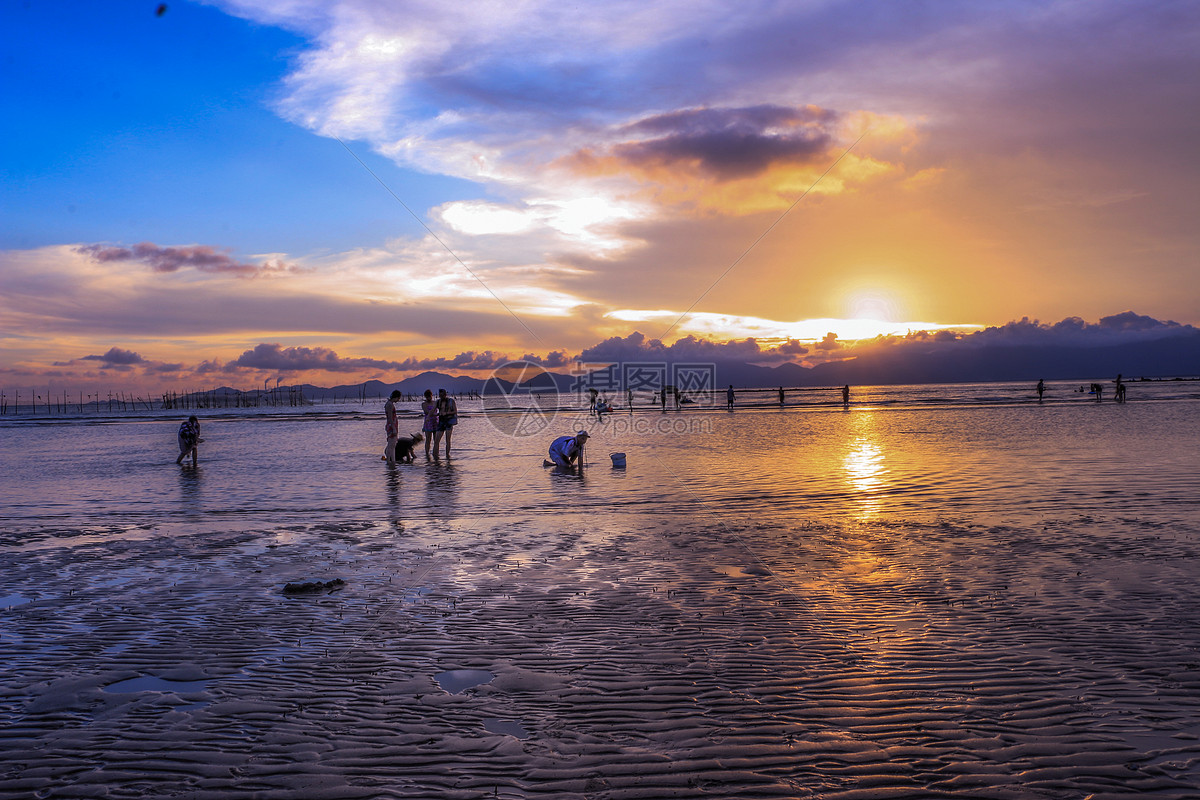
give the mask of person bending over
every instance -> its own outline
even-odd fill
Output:
[[[553,441],[549,449],[549,459],[543,463],[547,466],[558,466],[564,468],[570,468],[578,461],[582,466],[583,460],[583,452],[584,446],[589,437],[586,431],[581,430],[575,436],[562,436]]]
[[[179,448],[179,453],[176,463],[181,464],[190,453],[193,468],[197,465],[198,457],[198,443],[203,441],[200,437],[200,425],[197,416],[191,416],[180,426],[177,437]]]

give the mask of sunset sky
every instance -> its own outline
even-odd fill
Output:
[[[325,385],[402,377],[429,368],[455,373],[527,354],[560,365],[606,340],[707,340],[765,363],[845,357],[859,340],[947,328],[964,333],[1015,321],[1097,320],[1126,311],[1190,325],[1200,323],[1196,278],[1200,245],[1200,5],[1193,2],[645,2],[371,2],[367,0],[276,0],[199,2],[7,3],[1,15],[4,154],[0,202],[0,387],[248,388],[276,379]]]

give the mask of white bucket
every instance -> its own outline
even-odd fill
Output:
[[[610,454],[610,459],[611,457],[613,467],[626,467],[626,454],[622,452],[615,452]]]

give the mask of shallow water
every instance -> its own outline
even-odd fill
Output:
[[[512,438],[510,421],[465,404],[452,460],[390,467],[380,461],[382,410],[319,407],[294,413],[205,412],[200,467],[174,465],[177,417],[0,420],[0,639],[9,669],[0,671],[0,798],[37,796],[354,797],[586,797],[1029,798],[1141,797],[1175,800],[1200,797],[1200,611],[1193,597],[1200,552],[1200,506],[1194,456],[1200,435],[1200,401],[1175,386],[1139,387],[1126,405],[1066,396],[1038,405],[1023,387],[999,385],[856,390],[855,403],[618,415],[525,419],[536,435]],[[540,466],[549,438],[582,425],[594,433],[585,470],[565,474]],[[337,593],[286,596],[288,582],[345,579]],[[626,468],[610,467],[609,451],[627,453]]]
[[[851,404],[740,407],[734,410],[692,407],[662,413],[653,408],[609,415],[602,421],[567,408],[523,426],[533,434],[513,437],[514,416],[482,411],[479,403],[465,402],[451,458],[427,462],[420,447],[415,463],[389,469],[382,461],[382,408],[317,406],[290,413],[204,412],[199,467],[174,465],[177,412],[156,417],[0,418],[0,525],[11,534],[37,529],[108,531],[176,523],[231,528],[315,521],[385,523],[428,518],[455,518],[590,508],[609,514],[670,513],[685,517],[792,522],[832,518],[979,519],[1012,521],[1102,513],[1159,521],[1195,519],[1200,484],[1195,458],[1200,439],[1200,402],[1191,383],[1134,384],[1130,403],[1097,402],[1064,388],[1045,404],[1028,397],[1029,386],[1006,384],[856,389]],[[586,470],[570,475],[540,466],[550,439],[581,427],[591,430]],[[607,454],[625,452],[628,466],[614,470]]]

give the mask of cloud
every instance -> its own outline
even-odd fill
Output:
[[[625,165],[641,169],[693,169],[722,180],[755,176],[777,163],[824,164],[824,157],[833,140],[833,132],[839,125],[839,114],[812,106],[794,109],[770,104],[744,108],[709,108],[680,110],[646,118],[624,127],[623,132],[644,138],[619,142],[610,148],[611,153]]]
[[[148,242],[143,242],[130,247],[90,244],[79,246],[76,251],[88,255],[100,264],[115,262],[136,262],[150,267],[155,273],[173,273],[188,267],[201,272],[226,273],[247,277],[262,274],[295,271],[293,267],[278,261],[265,261],[260,266],[237,261],[226,252],[220,252],[214,247],[202,245],[175,247],[164,247]]]
[[[129,350],[125,350],[114,346],[102,355],[90,355],[82,357],[81,360],[100,361],[105,366],[128,366],[147,363],[145,359],[139,354]]]
[[[789,339],[783,344],[778,346],[774,351],[782,356],[789,357],[796,357],[805,355],[809,353],[809,348],[805,347],[798,339]]]
[[[718,341],[685,335],[668,346],[658,339],[648,339],[642,332],[636,331],[625,337],[612,337],[582,351],[577,359],[587,363],[645,362],[669,362],[694,361],[701,362],[724,361],[756,361],[764,354],[756,339],[750,338],[742,340]]]
[[[304,372],[311,371],[334,372],[348,372],[379,369],[401,369],[399,362],[368,358],[343,358],[332,350],[322,347],[284,347],[278,344],[257,344],[223,367],[224,372],[235,372],[244,369],[284,372]]]
[[[815,348],[820,351],[831,351],[840,349],[843,346],[837,340],[837,335],[832,332],[828,332],[822,340],[816,343]]]
[[[510,364],[515,361],[524,361],[538,364],[547,368],[558,368],[568,366],[571,362],[566,351],[553,351],[544,356],[528,353],[516,358],[509,354],[489,350],[483,352],[467,351],[452,357],[412,358],[400,362],[399,368],[406,371],[417,370],[427,370],[450,369],[474,371],[491,371]]]
[[[1172,321],[1162,321],[1129,311],[1103,317],[1096,323],[1089,323],[1078,317],[1068,317],[1056,323],[1045,324],[1027,317],[998,326],[985,329],[959,338],[969,346],[1016,345],[1094,346],[1155,340],[1172,336],[1195,329]]]
[[[384,372],[403,373],[434,370],[449,370],[473,372],[494,370],[518,359],[510,354],[493,351],[466,351],[451,357],[410,358],[399,360],[341,356],[334,350],[323,347],[283,346],[277,343],[260,343],[231,361],[223,363],[216,359],[204,360],[195,369],[198,374],[222,373],[235,374],[249,371],[279,373],[345,373]],[[543,365],[548,368],[567,366],[571,362],[565,351],[555,351],[543,356],[525,354],[519,359]]]

